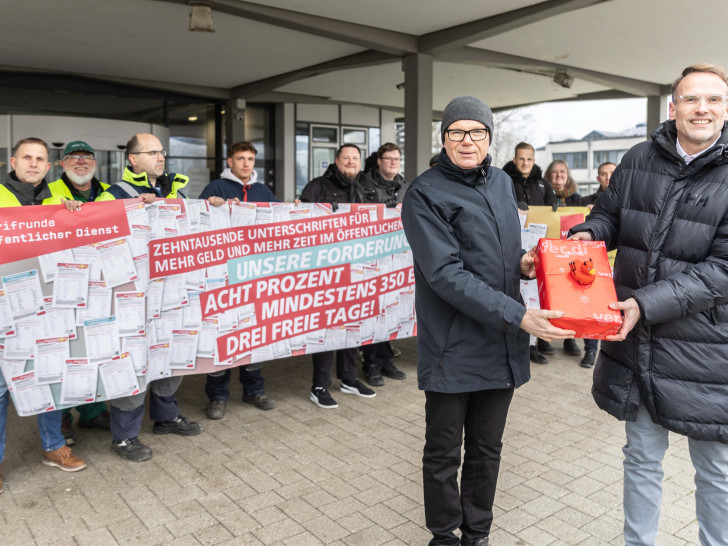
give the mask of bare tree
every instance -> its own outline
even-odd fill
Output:
[[[533,116],[529,107],[523,107],[494,113],[494,134],[489,152],[492,158],[492,165],[502,168],[508,161],[513,160],[515,145],[522,141],[531,143],[536,133],[533,126]]]

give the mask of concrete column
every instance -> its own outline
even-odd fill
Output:
[[[296,165],[295,146],[295,118],[294,105],[290,103],[283,103],[275,106],[275,182],[275,193],[277,198],[285,202],[292,202],[295,198],[295,169]]]
[[[246,103],[245,99],[231,99],[226,102],[225,124],[226,134],[225,140],[228,147],[235,142],[245,140],[244,129],[244,115]]]
[[[429,159],[431,155],[432,125],[433,97],[433,56],[422,54],[414,54],[403,57],[403,69],[405,76],[405,179],[410,182],[429,167]]]
[[[667,96],[647,96],[646,137],[649,140],[652,133],[657,127],[661,123],[667,119],[666,108],[667,110]]]

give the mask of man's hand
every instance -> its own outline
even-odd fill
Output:
[[[593,241],[592,233],[585,231],[582,232],[577,232],[567,238],[570,240],[576,240]]]
[[[215,196],[211,196],[208,198],[208,202],[213,206],[217,207],[221,206],[225,203],[225,199]]]
[[[562,318],[565,312],[561,311],[534,309],[528,309],[525,314],[519,327],[530,334],[546,341],[550,341],[554,339],[570,339],[575,337],[575,331],[571,330],[566,330],[553,326],[548,319],[555,318]]]
[[[139,196],[145,204],[150,204],[154,203],[157,198],[156,194],[150,193],[140,193]]]
[[[535,246],[522,256],[520,262],[520,271],[522,275],[531,278],[535,278],[535,257],[536,253],[535,251],[536,247]]]
[[[73,200],[69,200],[67,199],[63,201],[63,203],[65,207],[69,212],[73,212],[78,211],[81,209],[82,202]]]
[[[609,305],[610,308],[614,310],[621,310],[623,313],[623,323],[618,333],[610,336],[606,336],[606,340],[611,341],[621,341],[625,339],[629,333],[634,327],[641,317],[641,314],[639,306],[634,298],[630,298],[622,302],[616,302]]]

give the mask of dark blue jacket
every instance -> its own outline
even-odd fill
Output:
[[[595,239],[605,241],[609,250],[617,248],[614,276],[618,299],[636,298],[641,310],[641,318],[623,342],[604,342],[594,370],[592,393],[599,407],[622,420],[634,420],[641,399],[655,422],[670,430],[698,440],[728,442],[728,125],[714,147],[688,164],[677,154],[675,121],[667,121],[655,130],[651,142],[638,143],[626,154],[585,222],[572,228],[572,232],[590,231]]]
[[[490,166],[490,155],[481,167],[465,171],[454,165],[443,150],[436,167],[426,171],[413,182],[404,197],[402,216],[405,232],[413,253],[416,284],[416,306],[418,330],[418,383],[421,390],[452,393],[519,387],[530,379],[528,349],[529,335],[519,327],[526,311],[520,295],[521,231],[512,181],[502,170]]]
[[[270,189],[265,184],[258,182],[248,185],[244,188],[239,182],[231,180],[225,178],[221,178],[210,182],[203,190],[199,197],[201,199],[206,199],[212,196],[220,197],[226,199],[233,199],[237,197],[240,201],[255,202],[277,202],[279,201]]]

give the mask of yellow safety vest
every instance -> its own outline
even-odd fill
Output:
[[[7,188],[4,185],[0,184],[0,207],[16,207],[21,205],[16,196]],[[51,190],[53,194],[50,198],[47,198],[42,201],[42,205],[49,205],[62,204],[63,200],[61,195],[57,195]]]

